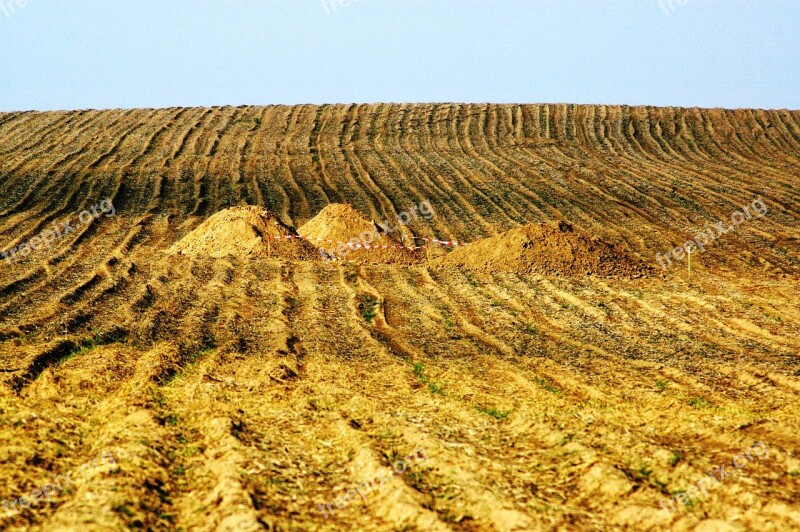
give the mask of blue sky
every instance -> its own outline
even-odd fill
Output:
[[[379,102],[471,102],[640,104],[718,107],[800,108],[800,0],[673,0],[671,9],[655,0],[349,0],[282,0],[26,0],[1,0],[5,8],[0,10],[0,110],[152,107],[210,105]]]

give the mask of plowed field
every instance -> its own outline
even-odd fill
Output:
[[[0,250],[9,252],[0,267],[0,529],[14,530],[170,529],[197,530],[793,530],[800,523],[800,112],[558,105],[362,105],[189,108],[0,114]],[[307,252],[310,240],[280,240],[254,254],[256,239],[292,234],[333,203],[348,204],[367,221],[396,223],[378,242],[476,241],[460,249],[434,243],[405,261],[364,248],[333,261]],[[280,224],[266,230],[213,220],[214,235],[190,234],[217,212],[243,205],[264,207]],[[691,255],[691,268],[670,251],[721,221],[727,229]],[[521,226],[567,227],[581,237],[537,241],[543,230],[520,232]],[[612,250],[628,264],[647,275],[613,275]],[[761,200],[765,211],[738,221],[735,214]],[[169,252],[185,236],[199,253]],[[424,202],[431,216],[404,216]],[[219,237],[232,253],[208,252]],[[655,255],[667,253],[673,264],[662,270]],[[349,227],[344,219],[330,221],[340,235]]]

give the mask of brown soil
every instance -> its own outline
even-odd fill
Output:
[[[377,104],[0,113],[0,250],[18,245],[69,219],[76,230],[10,264],[0,258],[0,502],[30,495],[58,475],[74,475],[70,488],[0,516],[1,530],[604,530],[799,530],[800,489],[800,253],[797,214],[800,210],[800,111],[549,105]],[[725,220],[758,196],[770,207],[765,217],[746,221],[692,257],[691,283],[682,261],[656,279],[585,277],[585,263],[550,260],[548,268],[564,275],[474,273],[454,268],[289,260],[304,244],[297,240],[275,244],[272,260],[261,260],[258,235],[292,230],[227,206],[260,205],[291,226],[310,219],[331,201],[351,204],[374,217],[429,200],[436,215],[406,227],[417,235],[471,242],[532,222],[569,221],[589,235],[626,246],[657,268],[653,256],[679,246],[708,223]],[[667,514],[659,506],[724,465],[725,476],[706,496]],[[77,213],[103,198],[112,199],[117,214],[78,226]],[[525,272],[524,244],[540,240],[521,232],[503,268]],[[430,459],[401,475],[390,474],[395,461],[422,448]],[[390,478],[365,496],[338,505],[355,487],[386,473]],[[770,454],[735,468],[733,461],[762,440]],[[352,219],[334,234],[337,215],[316,230],[351,238],[357,225]],[[114,455],[116,466],[82,469],[106,451]],[[464,250],[475,261],[488,259],[482,242]],[[581,242],[558,231],[547,238],[577,246]],[[163,253],[185,236],[178,247],[199,252],[186,255]],[[317,506],[335,501],[327,517]],[[530,249],[553,252],[541,242]]]
[[[407,265],[417,263],[424,257],[424,252],[402,249],[360,249],[342,245],[337,242],[351,242],[355,244],[367,244],[371,246],[402,246],[397,233],[391,234],[384,233],[374,222],[369,220],[349,204],[329,204],[312,219],[298,229],[298,233],[315,243],[319,242],[318,247],[337,258],[363,263],[390,263]]]
[[[653,267],[643,263],[620,246],[603,242],[574,229],[570,224],[562,221],[545,224],[530,224],[459,247],[449,254],[433,261],[433,266],[450,266],[472,271],[488,273],[516,273],[522,275],[533,273],[558,276],[573,276],[594,275],[600,277],[619,277],[636,278],[654,275]]]
[[[272,213],[258,206],[237,206],[220,211],[209,218],[167,250],[172,254],[191,255],[215,258],[230,257],[244,258],[249,257],[271,257],[295,260],[318,260],[319,254],[313,246],[301,239],[274,239],[278,236],[297,235],[292,228],[284,224]]]

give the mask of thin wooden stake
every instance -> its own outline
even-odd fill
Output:
[[[689,282],[691,279],[691,258],[692,252],[691,248],[689,248],[688,253],[688,276]]]

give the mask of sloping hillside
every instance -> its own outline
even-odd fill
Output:
[[[800,459],[798,452],[800,373],[800,112],[557,105],[383,104],[93,111],[0,114],[0,253],[0,430],[1,528],[50,530],[128,527],[160,529],[376,529],[380,530],[693,529],[795,529],[800,527]],[[657,273],[637,278],[463,267],[467,262],[447,258],[453,247],[426,240],[491,243],[507,230],[564,221],[609,247],[617,246]],[[275,214],[280,236],[301,227],[332,203],[350,204],[366,220],[393,222],[401,234],[429,247],[415,264],[320,260],[308,240],[289,239],[280,246],[309,246],[264,257],[258,232],[217,212],[250,204]],[[701,498],[678,495],[724,464],[726,475]],[[229,249],[258,249],[258,253],[213,253],[219,234]],[[56,475],[71,475],[71,486],[44,490]],[[201,253],[170,253],[183,238]],[[430,202],[432,216],[411,216],[422,202]],[[692,238],[691,279],[683,245]]]

